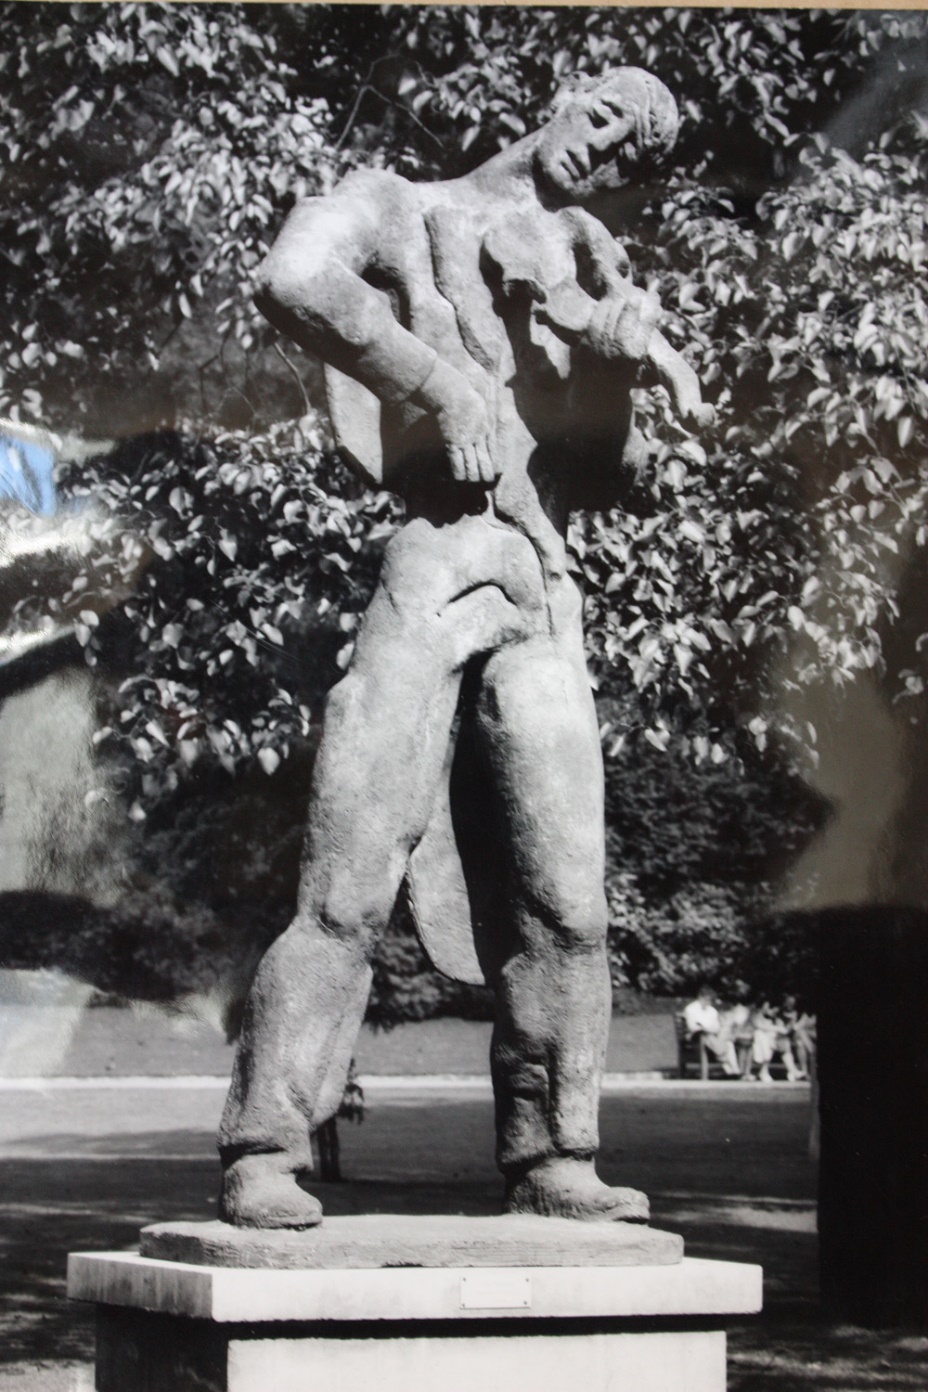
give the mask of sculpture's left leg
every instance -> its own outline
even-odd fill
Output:
[[[478,735],[501,800],[510,872],[505,911],[507,939],[495,977],[497,1016],[491,1055],[497,1114],[498,1162],[507,1180],[507,1209],[595,1219],[647,1219],[647,1197],[635,1190],[608,1187],[595,1176],[594,1157],[598,1144],[598,1103],[611,1009],[611,992],[607,962],[604,878],[603,772],[597,721],[583,657],[578,615],[558,633],[503,648],[488,661],[476,716]]]

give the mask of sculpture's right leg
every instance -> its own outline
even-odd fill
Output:
[[[296,919],[263,957],[250,991],[218,1142],[224,1167],[220,1217],[239,1226],[306,1227],[321,1221],[321,1205],[295,1182],[298,1174],[312,1168],[310,1133],[337,1110],[369,990],[371,955],[392,911],[411,851],[425,828],[447,747],[458,694],[459,677],[435,613],[420,604],[425,620],[403,613],[393,594],[377,593],[367,616],[352,669],[329,697],[315,770]]]

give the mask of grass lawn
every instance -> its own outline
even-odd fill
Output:
[[[0,1003],[0,1075],[114,1076],[229,1075],[234,1050],[215,1027],[156,1007],[78,1009],[52,1006],[32,1007]],[[488,1073],[489,1023],[440,1018],[383,1030],[362,1029],[355,1056],[361,1074],[459,1074],[476,1075]],[[629,1072],[673,1070],[677,1058],[672,1013],[669,1009],[659,1014],[616,1015],[612,1023],[607,1064],[608,1071]]]

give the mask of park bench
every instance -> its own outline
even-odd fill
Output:
[[[690,1066],[697,1066],[700,1079],[707,1080],[710,1076],[710,1068],[713,1061],[706,1047],[704,1034],[700,1031],[688,1036],[684,1017],[682,1011],[674,1014],[674,1025],[677,1047],[678,1065],[677,1069],[679,1078],[686,1079]]]
[[[704,1032],[687,1035],[684,1015],[681,1011],[674,1014],[674,1025],[676,1038],[678,1063],[677,1070],[679,1078],[684,1079],[688,1076],[688,1069],[695,1067],[701,1080],[707,1080],[712,1076],[725,1076],[721,1063],[706,1046]],[[751,1046],[751,1037],[749,1032],[735,1035],[735,1045],[740,1071],[744,1074],[748,1064]]]

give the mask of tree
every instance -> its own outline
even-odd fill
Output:
[[[5,149],[0,161],[4,186],[2,294],[7,337],[0,411],[18,410],[91,433],[113,435],[170,422],[177,412],[241,425],[255,414],[247,398],[268,388],[263,349],[269,341],[243,287],[265,250],[264,237],[281,201],[326,185],[337,163],[328,135],[332,114],[327,99],[309,90],[294,65],[303,54],[282,54],[273,15],[227,6],[106,5],[102,7],[12,4],[0,20],[5,88],[0,117]]]
[[[4,201],[0,286],[7,328],[0,410],[129,440],[63,473],[63,491],[86,509],[94,553],[64,588],[25,601],[19,619],[36,623],[43,608],[74,622],[88,662],[122,677],[100,747],[124,761],[125,801],[142,835],[167,822],[164,806],[223,775],[281,780],[288,762],[311,752],[320,697],[345,665],[396,504],[360,489],[337,463],[316,414],[318,370],[263,327],[250,304],[248,277],[294,196],[327,188],[356,163],[384,162],[415,179],[459,174],[535,125],[566,74],[634,62],[654,69],[678,95],[684,124],[672,168],[608,212],[641,281],[661,293],[669,337],[691,357],[719,411],[715,433],[696,441],[677,427],[662,392],[643,394],[638,407],[651,455],[618,510],[574,519],[572,537],[612,784],[647,806],[643,772],[672,766],[685,805],[702,807],[696,842],[708,840],[709,807],[760,807],[776,828],[765,855],[721,870],[615,832],[616,974],[664,990],[681,980],[669,960],[729,962],[754,894],[778,869],[772,844],[804,845],[823,812],[778,771],[787,752],[810,758],[814,734],[787,719],[771,674],[789,660],[795,682],[845,681],[892,658],[901,689],[918,698],[924,684],[917,633],[891,632],[908,557],[925,542],[927,392],[923,381],[926,143],[923,97],[928,22],[922,14],[441,8],[9,5],[0,17]],[[683,940],[694,917],[707,924],[692,952]]]

